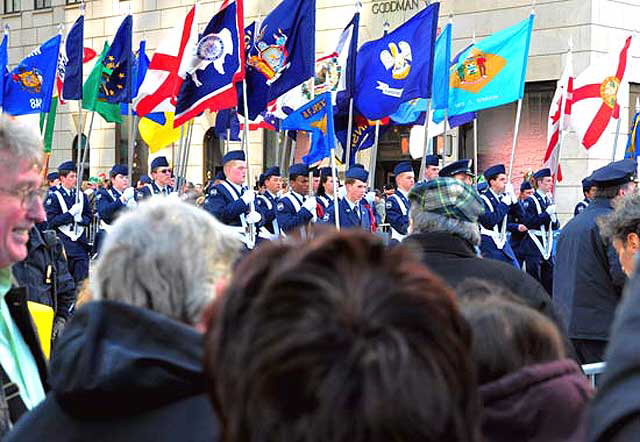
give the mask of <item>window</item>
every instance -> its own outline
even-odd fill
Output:
[[[66,4],[68,5],[75,4],[80,4],[81,2],[81,0],[66,0]]]
[[[4,13],[10,13],[19,12],[21,9],[21,0],[4,0]]]
[[[81,153],[83,156],[84,163],[82,180],[85,181],[89,179],[89,151],[83,152],[78,150],[78,136],[76,135],[73,140],[72,147],[72,161],[78,165],[79,159],[79,154]],[[87,139],[86,135],[82,134],[82,147],[83,151],[89,148],[87,144]]]
[[[38,10],[39,9],[43,9],[52,7],[51,6],[51,0],[35,0],[34,5],[34,9]]]
[[[134,143],[134,153],[132,173],[133,183],[137,182],[140,176],[148,172],[148,147],[141,138],[136,128]],[[117,123],[115,133],[116,141],[115,164],[128,164],[128,154],[129,148],[128,143],[129,135],[128,137],[129,124],[128,122],[129,116],[123,114],[122,119],[122,123]]]

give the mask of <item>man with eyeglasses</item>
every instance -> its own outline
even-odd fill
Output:
[[[148,198],[154,195],[160,195],[167,196],[173,192],[173,188],[170,186],[172,173],[172,170],[169,165],[167,158],[163,155],[152,160],[151,165],[151,176],[152,182],[141,188],[139,192],[138,199],[144,198]]]
[[[45,206],[47,217],[48,229],[55,229],[63,243],[67,256],[70,271],[77,286],[89,276],[89,255],[91,250],[87,237],[87,228],[90,224],[92,219],[91,210],[87,196],[82,192],[77,193],[76,187],[77,181],[76,165],[71,161],[67,161],[58,166],[58,171],[61,184],[57,189],[49,193]]]
[[[3,385],[5,394],[0,394],[0,439],[4,439],[5,434],[24,412],[33,408],[45,398],[44,386],[47,377],[45,360],[27,308],[26,290],[13,287],[12,265],[26,258],[30,231],[34,225],[46,220],[41,198],[47,189],[41,190],[42,145],[40,137],[29,128],[5,116],[0,116],[0,167],[3,179],[0,189],[0,380]]]

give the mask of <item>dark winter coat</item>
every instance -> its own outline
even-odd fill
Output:
[[[485,440],[493,442],[558,442],[577,441],[583,433],[581,427],[584,412],[593,392],[592,388],[576,363],[568,359],[528,366],[480,387],[480,395],[483,407],[482,429]]]
[[[7,441],[95,441],[182,441],[217,441],[218,425],[205,392],[205,384],[202,368],[203,336],[192,328],[151,311],[115,302],[103,301],[91,303],[78,310],[59,339],[51,364],[51,392],[43,403],[22,418],[8,437]]]
[[[568,222],[560,235],[557,246],[556,264],[553,285],[553,302],[567,327],[570,339],[607,340],[614,315],[626,281],[626,277],[622,269],[616,252],[612,245],[602,238],[597,223],[598,218],[609,215],[614,209],[608,199],[596,199],[579,215]]]

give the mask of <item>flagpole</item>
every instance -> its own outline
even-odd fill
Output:
[[[242,143],[244,148],[247,167],[247,176],[250,190],[252,187],[249,151],[248,126],[249,122],[248,115],[249,114],[247,92],[246,78],[242,79],[243,96],[244,118],[244,130]],[[248,248],[253,249],[256,243],[257,229],[255,222],[250,222],[249,217],[255,213],[255,202],[249,203],[249,213],[247,216],[247,221],[249,240]],[[228,133],[230,133],[230,129]]]
[[[370,165],[369,181],[368,183],[369,189],[373,189],[375,182],[375,172],[376,164],[378,149],[379,140],[380,120],[376,120],[375,132],[374,139],[374,144],[371,152]]]
[[[353,96],[349,100],[348,126],[347,131],[345,161],[347,171],[350,166],[350,162],[352,143],[353,116],[354,103]]]
[[[431,100],[429,97],[426,104],[426,115],[424,129],[424,146],[419,175],[420,179],[423,179],[425,173],[426,165],[426,156],[428,152],[429,138],[430,140],[429,133],[429,124],[431,119],[430,112]]]
[[[556,160],[555,169],[553,175],[553,200],[555,200],[560,162],[560,157],[566,132],[564,129],[566,115],[565,114],[565,109],[567,100],[568,88],[568,83],[561,94],[560,108],[559,129],[560,132],[559,141],[556,154]],[[568,52],[567,63],[572,62],[572,57],[570,57],[573,46],[572,38],[570,38]]]
[[[615,161],[617,152],[618,141],[620,132],[621,122],[621,116],[619,115],[617,120],[615,136],[614,141],[614,145],[612,157],[612,161]]]
[[[448,142],[447,138],[448,130],[448,108],[444,108],[444,127],[443,158],[446,156],[447,150],[447,146]],[[436,152],[432,151],[431,153],[432,155]],[[424,180],[424,177],[419,178]]]
[[[522,106],[522,98],[518,99],[516,117],[514,131],[510,161],[509,169],[508,178],[507,182],[510,183],[512,178],[513,173],[513,169],[515,157],[515,152],[517,143],[517,139],[519,130],[520,121]]]
[[[127,161],[128,169],[128,175],[129,183],[132,183],[133,172],[133,168],[134,152],[133,153],[134,145],[134,139],[133,141],[134,133],[134,125],[131,101],[127,105],[128,120],[129,124],[128,129],[128,163]]]
[[[177,177],[179,173],[179,169],[181,161],[183,154],[184,145],[186,141],[186,137],[189,135],[185,128],[186,123],[184,123],[179,127],[181,127],[181,131],[178,149],[176,154],[173,158],[173,167],[176,172]],[[176,180],[176,184],[178,184],[178,177]]]
[[[478,114],[476,114],[476,118],[474,118],[473,125],[473,162],[474,174],[477,182],[478,172],[478,126],[477,122],[478,118]]]

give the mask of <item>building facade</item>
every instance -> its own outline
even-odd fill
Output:
[[[513,170],[514,184],[518,185],[526,172],[541,168],[547,142],[547,117],[553,94],[571,41],[573,45],[574,72],[578,74],[591,63],[602,59],[604,54],[619,52],[626,37],[637,33],[640,2],[616,0],[538,0],[535,4],[535,25],[531,43],[522,116]],[[111,41],[122,19],[129,12],[134,13],[134,48],[143,38],[147,43],[147,54],[151,57],[159,41],[188,10],[194,0],[87,0],[86,5],[85,45],[99,52],[105,41]],[[13,66],[38,45],[57,32],[60,22],[68,29],[79,14],[80,2],[73,0],[2,0],[2,23],[10,26],[9,64]],[[529,0],[442,0],[440,23],[453,22],[453,54],[467,46],[475,38],[480,39],[528,17],[533,5]],[[593,170],[612,159],[615,124],[610,124],[602,141],[588,151],[580,146],[574,133],[568,134],[560,157],[564,178],[558,185],[557,200],[560,212],[566,218],[581,197],[580,180]],[[478,120],[478,171],[498,162],[509,163],[516,109],[516,104],[479,112]],[[99,117],[83,112],[85,134],[89,136],[90,152],[87,164],[90,176],[106,171],[116,162],[127,162],[128,118],[120,125],[105,122]],[[359,43],[382,36],[385,22],[392,30],[426,6],[424,0],[368,0],[362,2]],[[214,116],[208,114],[195,119],[186,178],[195,183],[203,183],[219,166],[224,144],[212,132]],[[319,57],[333,51],[340,33],[355,11],[354,0],[317,0],[316,51]],[[389,181],[393,163],[409,158],[409,128],[391,127],[380,139],[376,164],[376,188]],[[78,103],[70,102],[58,107],[51,161],[52,167],[67,159],[76,159]],[[639,46],[635,40],[631,47],[626,79],[618,96],[621,107],[621,129],[617,157],[622,158],[630,121],[634,111],[630,106],[640,92]],[[279,154],[278,149],[291,144],[276,134],[261,130],[250,133],[250,178],[255,178],[265,166],[290,155],[290,150]],[[434,148],[448,163],[458,157],[473,157],[473,125],[466,125],[433,141]],[[136,173],[146,173],[151,160],[155,155],[177,156],[177,143],[152,156],[137,135],[135,163]],[[245,24],[265,16],[277,4],[277,0],[245,0]],[[223,1],[201,0],[199,23],[201,30]],[[293,157],[298,160],[305,153],[304,140],[299,139]],[[370,153],[365,151],[359,160],[371,165]],[[85,65],[85,77],[90,71],[92,62]]]

